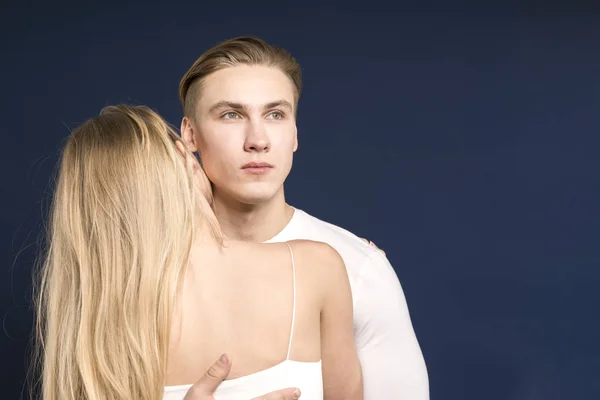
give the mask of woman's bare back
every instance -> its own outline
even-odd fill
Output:
[[[223,353],[230,355],[234,362],[228,379],[248,375],[272,367],[288,358],[292,360],[310,362],[319,361],[321,356],[320,335],[323,284],[318,273],[323,266],[318,253],[322,244],[306,241],[291,241],[289,246],[285,243],[260,244],[237,242],[231,243],[221,250],[207,245],[199,245],[192,250],[190,264],[186,272],[176,313],[173,317],[170,345],[170,354],[166,385],[185,385],[193,382]],[[294,330],[291,336],[292,318],[294,318]],[[291,268],[293,253],[295,269]],[[296,302],[294,315],[294,288]],[[292,347],[288,346],[293,336]]]

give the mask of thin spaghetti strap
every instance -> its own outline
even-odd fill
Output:
[[[288,247],[290,251],[292,263],[293,287],[293,301],[292,320],[291,327],[290,336],[286,360],[289,360],[292,344],[293,335],[295,322],[296,306],[296,283],[295,268],[294,255],[291,247],[289,243],[285,242]]]

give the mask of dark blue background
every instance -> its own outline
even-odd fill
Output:
[[[463,3],[382,6],[372,2],[351,6],[288,6],[284,3],[196,4],[68,6],[29,3],[5,8],[0,12],[2,115],[2,174],[0,295],[2,299],[1,398],[18,398],[25,375],[25,351],[32,319],[28,304],[31,269],[58,149],[71,128],[97,113],[102,106],[120,102],[148,104],[177,126],[182,115],[176,93],[180,77],[202,52],[222,40],[242,34],[257,35],[292,52],[303,67],[305,86],[298,118],[300,146],[286,189],[290,203],[372,240],[385,249],[400,278],[429,371],[432,400],[600,399],[600,325],[598,317],[600,270],[600,7],[591,2],[567,6],[528,2],[513,6],[468,7]]]

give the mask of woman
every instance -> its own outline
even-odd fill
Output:
[[[348,280],[342,258],[326,244],[305,241],[271,244],[254,244],[226,240],[211,208],[210,184],[194,156],[186,151],[172,127],[146,107],[110,106],[72,132],[63,151],[50,217],[48,244],[41,273],[38,309],[43,399],[183,399],[191,385],[225,351],[235,360],[228,377],[214,394],[217,399],[247,399],[284,387],[300,387],[303,399],[362,399],[362,374],[353,341],[352,304]]]

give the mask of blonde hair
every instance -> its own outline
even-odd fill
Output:
[[[241,36],[223,42],[208,50],[199,57],[181,79],[179,87],[179,96],[185,115],[193,117],[196,104],[204,78],[214,72],[230,67],[241,65],[261,65],[278,68],[289,77],[294,86],[296,107],[299,100],[302,87],[302,79],[300,66],[291,54],[282,48],[271,45],[259,38],[248,36]]]
[[[63,150],[49,219],[47,247],[42,262],[37,302],[38,357],[41,380],[41,397],[45,400],[81,399],[162,399],[168,352],[171,315],[193,240],[200,224],[209,228],[216,239],[222,238],[218,223],[210,207],[210,201],[194,183],[193,171],[174,144],[180,138],[163,119],[146,107],[118,105],[104,108],[98,116],[84,123],[71,134]]]

